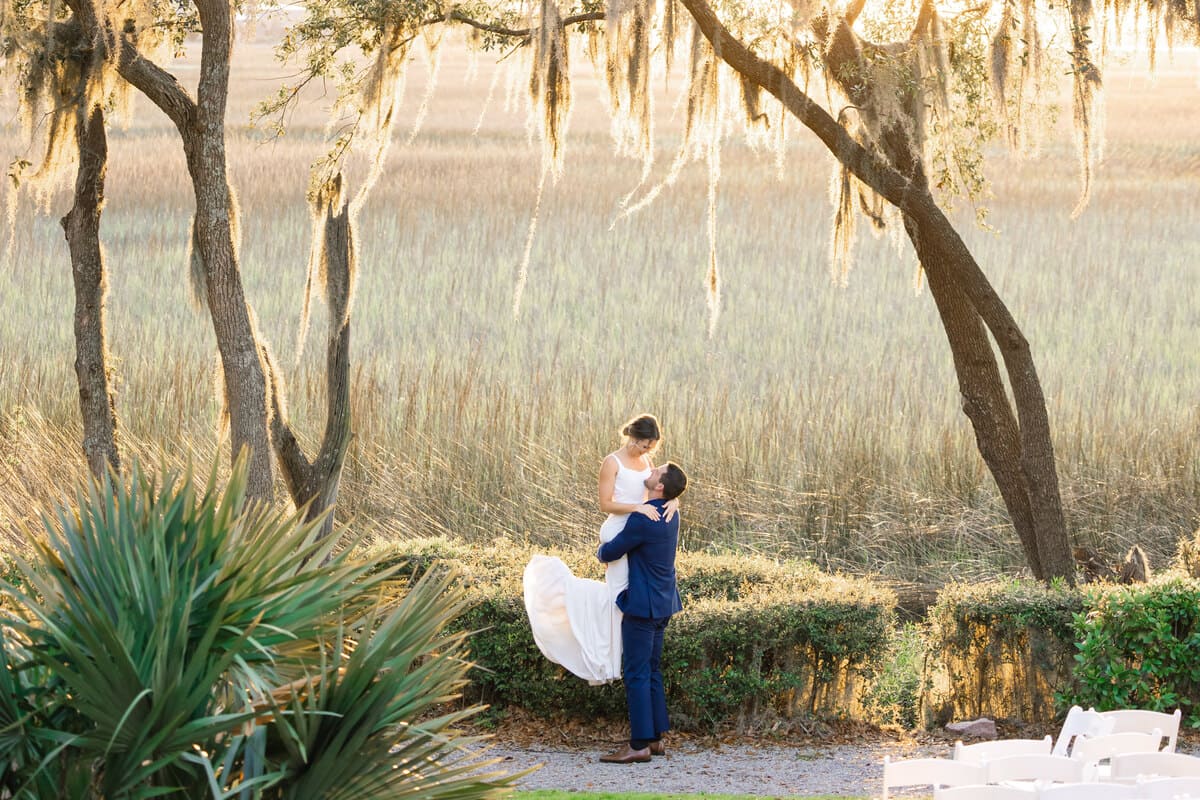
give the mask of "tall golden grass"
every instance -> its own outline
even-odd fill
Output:
[[[353,311],[355,429],[338,514],[382,538],[447,533],[474,539],[591,543],[600,520],[594,502],[595,473],[624,418],[643,409],[659,414],[667,434],[661,456],[683,463],[694,483],[685,500],[685,544],[812,558],[824,566],[926,580],[1020,570],[1021,553],[959,404],[948,348],[908,247],[865,239],[846,289],[828,280],[828,157],[810,136],[796,135],[779,173],[773,155],[730,143],[723,154],[719,228],[725,312],[709,339],[705,303],[705,175],[695,166],[653,205],[610,229],[620,198],[636,185],[641,165],[613,157],[596,76],[576,58],[576,97],[563,180],[546,190],[520,320],[512,319],[512,291],[536,190],[540,151],[527,132],[521,73],[492,78],[494,65],[448,54],[427,123],[409,145],[401,139],[360,222],[362,273]],[[1087,213],[1069,221],[1077,184],[1067,130],[1029,161],[991,153],[993,233],[974,226],[972,210],[962,209],[960,229],[1030,337],[1047,392],[1072,537],[1115,554],[1137,541],[1160,563],[1196,524],[1200,502],[1200,348],[1195,347],[1200,291],[1196,127],[1200,122],[1195,75],[1182,64],[1151,77],[1133,68],[1109,74],[1109,152]],[[126,128],[114,130],[103,234],[110,273],[110,332],[126,453],[158,465],[210,459],[218,449],[214,342],[206,316],[189,308],[183,249],[192,201],[178,141],[162,114],[143,102]],[[57,221],[70,200],[64,192],[46,215],[21,204],[10,260],[0,267],[0,528],[19,529],[83,473],[74,375],[69,257]],[[324,97],[310,96],[283,140],[261,145],[244,120],[282,73],[263,44],[246,44],[236,66],[230,137],[232,172],[243,210],[243,274],[263,330],[280,360],[291,364],[307,256],[306,167],[321,152]],[[315,438],[323,405],[320,334],[286,376],[292,413]],[[677,80],[659,98],[658,148],[664,172],[682,115],[670,116]],[[415,64],[406,107],[414,111],[423,93],[421,64]]]

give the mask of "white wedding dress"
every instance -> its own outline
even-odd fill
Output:
[[[616,604],[617,595],[628,586],[628,565],[625,557],[608,564],[604,582],[576,577],[558,557],[534,555],[525,570],[523,578],[524,600],[535,642],[546,658],[593,684],[600,684],[619,679],[621,675],[621,613]],[[613,501],[620,503],[644,503],[646,495],[645,482],[652,470],[635,471],[627,467],[617,458],[618,470],[614,484]],[[600,542],[608,542],[623,530],[629,514],[610,514],[600,528]]]

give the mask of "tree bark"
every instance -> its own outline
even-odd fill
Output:
[[[120,457],[116,439],[117,425],[114,393],[109,378],[105,324],[105,300],[107,285],[104,259],[99,240],[99,226],[104,200],[104,188],[107,164],[107,140],[103,107],[96,106],[79,110],[76,127],[78,150],[78,160],[73,206],[61,221],[70,252],[75,296],[74,327],[76,346],[75,368],[83,427],[83,450],[94,477],[102,478],[108,468],[120,470]]]
[[[184,133],[184,151],[196,198],[195,239],[204,268],[208,305],[222,362],[233,458],[243,449],[249,450],[248,497],[269,502],[273,495],[271,451],[268,433],[268,391],[257,331],[244,294],[233,227],[236,211],[228,180],[225,141],[225,124],[233,35],[231,7],[227,0],[196,0],[202,31],[201,67],[197,93],[195,126]]]
[[[202,31],[201,68],[196,100],[192,99],[172,74],[145,58],[128,39],[120,39],[119,73],[167,114],[180,133],[196,200],[195,241],[205,274],[205,294],[222,364],[226,407],[229,413],[232,460],[245,448],[249,458],[248,497],[268,501],[274,496],[270,439],[268,433],[268,385],[255,323],[244,293],[234,232],[236,210],[228,181],[224,131],[233,37],[231,9],[226,0],[196,0]]]
[[[907,230],[926,273],[951,346],[966,414],[974,427],[980,451],[998,485],[1034,575],[1043,580],[1058,578],[1074,584],[1074,567],[1064,521],[1045,400],[1027,340],[956,231],[932,197],[919,170],[901,171],[882,154],[865,148],[823,108],[810,99],[780,68],[756,55],[728,31],[705,0],[681,0],[722,61],[746,79],[775,96],[789,112],[817,135],[839,162],[861,181],[902,212]],[[1016,411],[1010,406],[984,325],[998,345],[1012,386]]]
[[[299,507],[307,505],[305,519],[312,520],[325,513],[335,504],[346,454],[353,435],[350,398],[350,307],[356,271],[356,259],[351,214],[342,192],[342,179],[339,174],[317,195],[316,209],[323,219],[324,233],[313,257],[322,259],[325,276],[325,297],[329,315],[329,327],[326,345],[326,423],[318,456],[310,463],[296,438],[287,414],[283,389],[275,367],[268,358],[267,364],[273,383],[272,436],[281,471],[294,503]],[[328,513],[319,532],[322,538],[333,531],[333,515]]]
[[[180,134],[196,200],[195,245],[204,268],[205,295],[221,356],[234,459],[243,447],[250,450],[249,496],[268,500],[272,493],[271,451],[273,444],[288,490],[298,507],[307,504],[307,519],[313,519],[335,504],[346,453],[352,437],[349,392],[349,319],[355,260],[350,213],[341,196],[340,176],[324,210],[330,328],[327,350],[328,394],[326,428],[318,456],[309,463],[288,421],[281,379],[261,341],[241,282],[236,239],[236,210],[228,180],[224,130],[233,34],[230,6],[225,0],[195,0],[203,30],[200,79],[194,101],[173,75],[144,57],[128,38],[119,40],[118,68],[122,76],[154,102],[172,120]],[[331,515],[321,530],[324,535],[332,530]]]
[[[1029,501],[1027,481],[1020,465],[1020,433],[1006,394],[997,362],[982,320],[967,296],[952,278],[953,266],[944,262],[942,254],[912,217],[905,217],[905,227],[923,268],[950,346],[959,383],[963,410],[973,426],[979,451],[995,480],[1019,538],[1027,562],[1036,579],[1043,580],[1047,577]]]
[[[1015,431],[1017,438],[1016,451],[1006,451],[1002,466],[989,463],[1027,554],[1035,545],[1043,581],[1059,577],[1074,586],[1075,565],[1065,524],[1048,413],[1044,395],[1028,341],[952,225],[928,192],[909,216],[916,231],[915,247],[919,239],[927,255],[920,260],[929,275],[926,256],[934,266],[945,265],[957,285],[986,325],[1002,355],[1016,411],[1016,430],[1000,432],[1007,442]],[[994,405],[1002,402],[1006,418],[1011,419],[1013,411],[1001,383],[992,390]],[[1029,565],[1037,576],[1038,571],[1033,562]],[[990,418],[1000,420],[999,413]]]

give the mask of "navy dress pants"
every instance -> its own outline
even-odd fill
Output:
[[[625,614],[622,621],[622,675],[625,686],[630,725],[630,741],[656,741],[670,728],[661,670],[661,659],[664,632],[671,617],[643,618]]]

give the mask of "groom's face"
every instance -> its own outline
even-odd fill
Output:
[[[665,464],[654,468],[644,482],[646,489],[652,492],[661,488],[661,479],[667,468]]]

